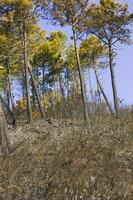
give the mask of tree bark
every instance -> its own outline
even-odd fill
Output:
[[[98,79],[96,78],[96,82],[97,82],[98,105],[101,105],[102,104],[101,93],[102,93],[100,86],[101,85],[101,83],[99,79],[99,76],[96,68],[97,76],[98,76]],[[99,82],[100,82],[100,85],[99,85]],[[96,74],[95,75],[96,76]],[[99,80],[99,82],[98,81]],[[102,87],[102,86],[101,87]],[[103,89],[103,88],[102,88]]]
[[[0,101],[3,106],[1,106],[5,108],[4,110],[3,108],[3,113],[4,111],[7,112],[7,115],[9,115],[12,121],[10,122],[14,127],[16,124],[16,118],[13,112],[12,112],[8,106],[8,104],[6,103],[1,95],[0,93]],[[7,119],[6,116],[6,113],[5,116],[6,120]],[[8,119],[7,122],[8,124]]]
[[[32,97],[33,109],[34,113],[36,110],[36,98],[34,88],[33,81],[31,85],[32,89]]]
[[[33,75],[32,70],[30,65],[28,63],[28,68],[32,81],[34,88],[37,100],[40,112],[42,118],[44,118],[44,114],[43,109],[42,107],[40,98],[36,84],[36,82]]]
[[[26,81],[25,73],[25,69],[23,68],[21,73],[22,75],[21,85],[22,87],[22,93],[23,99],[26,99],[26,83],[25,79]]]
[[[105,93],[101,83],[99,79],[98,73],[96,67],[94,67],[95,76],[98,84],[99,88],[100,89],[106,103],[109,110],[112,115],[113,115],[113,112],[108,100],[108,99]]]
[[[43,66],[42,72],[43,76],[42,81],[42,93],[44,96],[45,90],[45,67]]]
[[[7,83],[6,91],[6,95],[8,107],[10,108],[10,96],[9,89],[9,85]],[[8,83],[8,80],[7,81]]]
[[[113,58],[113,52],[111,44],[109,44],[109,60],[110,68],[111,80],[113,93],[113,97],[114,105],[117,119],[119,117],[118,114],[119,116],[118,111],[119,113],[118,97],[116,85],[115,73],[114,69]]]
[[[63,116],[65,120],[65,125],[66,123],[66,119],[67,117],[66,116],[67,114],[65,102],[67,102],[65,100],[65,96],[64,89],[62,83],[62,77],[60,71],[58,76],[59,80],[59,83],[60,89],[62,100],[62,110],[61,108]]]
[[[9,105],[11,101],[11,108],[14,114],[15,117],[16,115],[16,107],[15,106],[14,99],[12,91],[12,87],[11,72],[11,59],[9,55],[9,58],[7,66],[7,70],[8,78],[7,76],[8,80],[8,85],[9,99]],[[9,108],[10,108],[10,107],[8,104]]]
[[[23,22],[23,47],[24,61],[25,77],[26,87],[26,91],[27,105],[28,117],[29,123],[33,123],[32,111],[31,107],[30,92],[30,87],[29,78],[28,63],[28,56],[27,37],[26,31],[25,22]]]
[[[89,69],[88,73],[89,71],[88,76],[89,74],[89,80],[90,90],[91,96],[93,101],[95,101],[94,94],[93,95],[93,90],[92,86],[90,73],[90,69]]]
[[[84,84],[82,70],[80,61],[79,52],[77,46],[77,38],[75,28],[72,24],[73,35],[74,43],[75,51],[77,62],[78,72],[79,74],[80,84],[82,99],[83,104],[84,118],[85,121],[88,121],[89,117],[88,115],[87,102],[85,93]]]
[[[7,126],[3,110],[2,106],[2,102],[0,100],[0,144],[1,150],[0,148],[2,156],[4,157],[8,156],[8,155],[10,152],[10,147],[9,140],[7,134]]]

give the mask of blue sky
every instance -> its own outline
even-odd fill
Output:
[[[117,51],[118,55],[117,54],[115,73],[116,71],[116,80],[118,92],[118,95],[121,100],[123,100],[123,104],[133,104],[133,45],[127,46],[122,45],[122,46],[117,47]],[[106,92],[111,101],[112,99],[112,95],[111,84],[110,79],[109,70],[105,70],[100,73],[101,75],[101,79]],[[66,27],[62,28],[57,26],[52,26],[49,21],[49,23],[43,22],[45,21],[40,21],[40,26],[46,30],[48,35],[51,31],[56,31],[60,30],[66,33],[67,33],[68,37],[72,35],[70,27]],[[132,12],[133,12],[133,0],[120,0],[117,2],[127,2],[129,6],[129,11]],[[95,89],[95,81],[92,73],[92,81]],[[69,38],[67,44],[72,43],[72,42]],[[133,39],[133,33],[132,35],[132,41]],[[87,79],[88,79],[87,75],[86,78]],[[87,84],[88,86],[88,82],[87,80]],[[88,89],[89,91],[89,86]]]

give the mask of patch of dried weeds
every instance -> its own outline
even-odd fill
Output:
[[[132,200],[133,196],[133,179],[132,174],[133,158],[133,151],[132,146],[133,142],[131,133],[127,127],[127,122],[120,120],[115,120],[109,117],[104,119],[95,117],[91,123],[92,130],[91,133],[83,123],[58,121],[53,120],[45,122],[40,120],[36,123],[34,128],[27,125],[20,127],[9,134],[12,140],[12,147],[18,145],[20,142],[25,141],[20,145],[4,160],[0,159],[0,199],[7,200],[87,200]]]

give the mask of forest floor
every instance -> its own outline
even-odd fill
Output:
[[[11,144],[11,152],[7,158],[0,158],[0,200],[81,200],[133,200],[133,125],[125,119],[119,120],[113,119],[110,117],[97,117],[95,116],[91,123],[91,132],[90,127],[76,120],[67,120],[69,121],[51,119],[45,120],[39,120],[32,126],[25,124],[18,125],[17,128],[9,130],[9,137]]]

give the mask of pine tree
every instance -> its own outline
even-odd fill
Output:
[[[86,100],[85,88],[83,78],[83,74],[81,66],[79,54],[77,42],[78,42],[77,27],[79,24],[81,16],[83,17],[83,16],[85,12],[86,6],[88,6],[88,1],[82,0],[83,1],[73,0],[75,1],[67,0],[62,0],[64,1],[58,0],[53,0],[52,4],[51,8],[52,6],[51,12],[53,19],[57,20],[62,26],[67,25],[71,26],[73,35],[74,45],[75,53],[77,64],[77,68],[78,70],[80,83],[81,91],[83,105],[84,115],[84,119],[86,122],[89,118],[88,117],[87,98]]]
[[[113,113],[108,99],[106,95],[100,80],[99,77],[98,72],[98,68],[105,68],[104,66],[108,65],[107,64],[106,60],[107,56],[107,46],[101,44],[103,43],[100,40],[100,39],[93,35],[90,36],[90,37],[85,40],[83,40],[81,44],[80,51],[81,61],[82,61],[84,66],[86,67],[92,68],[94,69],[94,73],[96,78],[97,85],[97,89],[99,93],[99,97],[100,99],[100,94],[101,92],[106,103],[111,114]]]
[[[114,68],[115,66],[114,59],[116,56],[115,48],[114,48],[116,44],[124,43],[129,44],[130,42],[130,36],[131,30],[129,26],[131,22],[131,16],[128,11],[128,5],[126,4],[120,3],[114,0],[100,0],[100,4],[93,4],[89,7],[87,12],[86,13],[86,18],[84,18],[82,22],[83,33],[84,31],[88,34],[92,33],[93,34],[97,36],[103,43],[104,44],[108,46],[108,51],[109,63],[111,78],[114,104],[116,115],[118,118],[119,105],[118,101],[118,97],[116,85],[116,81]]]

